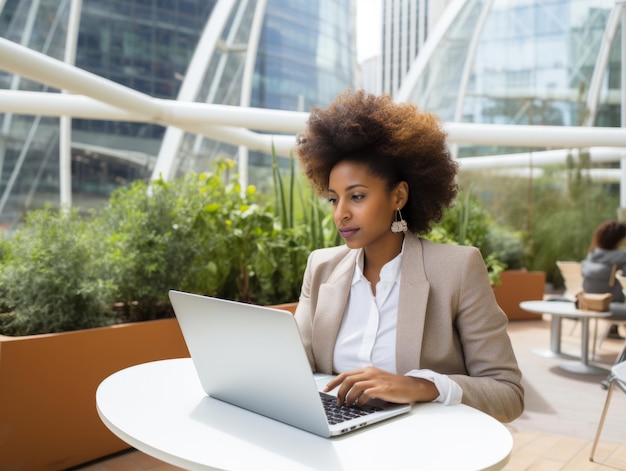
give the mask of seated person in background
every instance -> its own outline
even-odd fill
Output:
[[[301,166],[315,190],[331,202],[334,221],[346,245],[318,250],[310,254],[295,315],[312,369],[316,372],[339,375],[328,383],[326,390],[337,388],[339,404],[362,404],[375,397],[391,402],[405,403],[437,401],[446,404],[463,403],[481,410],[506,423],[522,414],[524,401],[521,375],[507,332],[508,319],[497,304],[480,251],[473,247],[436,244],[419,237],[441,218],[443,209],[453,203],[457,190],[455,179],[457,167],[447,148],[445,133],[438,118],[409,104],[395,104],[389,96],[378,97],[361,91],[344,92],[326,109],[312,109],[305,132],[298,137],[297,152]]]
[[[625,298],[620,284],[615,278],[615,272],[621,270],[626,274],[626,252],[620,248],[626,240],[626,224],[616,221],[606,221],[598,226],[594,232],[587,256],[582,262],[583,286],[584,292],[595,293],[612,293],[612,302],[624,302]],[[609,337],[619,338],[618,327],[615,323],[609,333]]]

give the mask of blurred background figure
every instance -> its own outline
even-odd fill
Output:
[[[612,293],[612,302],[623,303],[625,299],[621,284],[616,281],[615,275],[620,269],[626,274],[626,252],[621,248],[626,240],[626,224],[612,220],[604,222],[598,226],[594,232],[587,256],[582,262],[583,286],[584,292],[595,293]],[[617,324],[612,324],[608,336],[612,338],[621,338]]]

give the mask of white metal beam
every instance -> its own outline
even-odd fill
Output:
[[[159,111],[151,118],[134,110],[125,110],[85,96],[50,93],[0,90],[0,112],[49,116],[70,115],[77,118],[164,123],[183,128],[191,132],[198,132],[202,127],[211,128],[215,125],[237,127],[281,133],[298,133],[304,129],[309,113],[187,102],[152,98],[154,106]],[[626,129],[610,127],[547,126],[533,125],[501,125],[470,123],[445,123],[444,128],[448,134],[448,141],[452,143],[481,145],[520,146],[528,148],[626,147]]]
[[[611,48],[619,25],[621,14],[621,5],[615,5],[612,9],[603,33],[603,36],[591,79],[586,103],[588,112],[585,118],[585,124],[591,126],[595,122],[602,86],[606,72]]]
[[[433,30],[429,34],[428,39],[424,44],[419,54],[413,62],[402,83],[400,88],[394,96],[394,98],[401,102],[410,101],[411,93],[414,89],[418,79],[422,74],[429,63],[431,58],[444,37],[450,26],[468,0],[454,0],[444,11]]]
[[[512,154],[495,155],[491,156],[469,157],[458,159],[461,170],[483,170],[509,168],[540,167],[565,164],[569,155],[578,158],[580,153],[578,149],[555,149],[546,151],[527,152]],[[594,163],[601,163],[618,162],[624,150],[623,148],[601,147],[592,147],[585,149],[589,154],[590,161]]]
[[[505,125],[466,123],[446,123],[445,128],[448,133],[448,141],[456,143],[480,145],[519,146],[530,148],[580,148],[596,146],[609,147],[626,147],[626,130],[621,128],[601,127],[522,125]]]
[[[56,116],[71,116],[75,118],[139,122],[148,122],[158,124],[165,123],[184,128],[189,124],[221,125],[243,127],[257,130],[295,133],[303,131],[309,113],[256,108],[245,108],[233,106],[151,98],[160,109],[158,118],[151,119],[142,113],[132,110],[126,110],[83,95],[64,95],[53,93],[22,91],[0,90],[0,113],[12,113],[29,115]]]
[[[479,41],[482,36],[485,23],[491,10],[493,0],[487,0],[483,5],[470,41],[468,47],[468,51],[464,58],[464,62],[458,89],[455,109],[453,121],[457,122],[461,122],[463,113],[463,108],[466,100],[467,90],[473,68],[477,48],[478,48]],[[454,144],[451,148],[452,155],[456,157],[458,152],[458,145]]]
[[[72,144],[71,125],[72,116],[61,116],[59,127],[59,175],[60,197],[60,205],[62,209],[69,209],[72,205],[71,153]],[[82,5],[82,0],[71,0],[68,18],[64,56],[64,60],[66,64],[74,65],[75,61]]]
[[[0,68],[6,71],[56,88],[74,93],[83,94],[120,108],[140,113],[151,119],[158,119],[160,108],[151,97],[139,92],[63,62],[3,38],[0,38]]]
[[[235,0],[218,0],[214,7],[201,35],[186,73],[177,98],[178,100],[192,102],[196,99],[209,64],[214,54],[216,46],[235,4]],[[161,176],[168,181],[173,175],[175,158],[182,141],[185,128],[168,126],[163,137],[158,157],[153,170],[151,179],[155,180]]]
[[[480,13],[468,47],[468,51],[464,58],[465,61],[463,67],[457,95],[457,99],[454,116],[454,122],[460,122],[463,114],[463,107],[465,100],[467,89],[474,63],[477,48],[478,48],[479,41],[482,36],[485,23],[491,10],[493,0],[488,0],[483,5]]]
[[[245,57],[240,96],[240,106],[245,107],[250,107],[253,84],[253,80],[254,72],[258,50],[258,45],[260,38],[267,5],[267,0],[257,0],[256,5],[247,43],[247,49]],[[239,160],[238,164],[239,176],[239,181],[242,191],[245,192],[248,186],[248,155],[249,149],[245,146],[239,146],[238,152]]]

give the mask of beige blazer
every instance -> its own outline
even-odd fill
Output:
[[[404,374],[413,369],[429,369],[450,376],[463,390],[462,402],[481,410],[504,422],[509,422],[521,415],[524,405],[520,371],[506,330],[508,321],[495,299],[480,252],[474,247],[436,244],[407,233],[401,269],[401,281],[397,325],[396,357],[397,373]],[[315,372],[331,373],[334,347],[348,300],[358,251],[340,246],[313,251],[310,255],[304,277],[300,299],[295,315],[311,366]]]

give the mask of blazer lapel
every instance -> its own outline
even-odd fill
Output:
[[[356,261],[357,250],[350,250],[346,257],[338,264],[329,277],[327,283],[321,284],[313,323],[313,350],[316,361],[316,368],[318,372],[332,373],[332,362],[336,340],[347,304]]]
[[[420,364],[427,304],[430,286],[425,273],[422,240],[412,234],[406,234],[405,239],[405,245],[401,268],[401,282],[399,294],[396,341],[396,368],[398,374],[404,374],[413,369]]]

